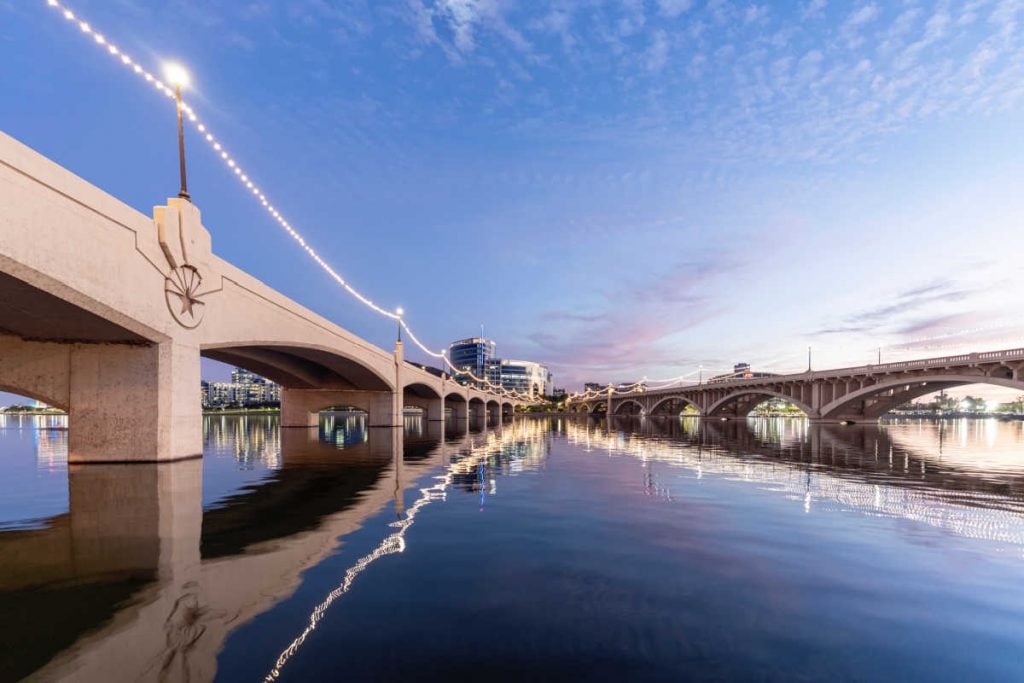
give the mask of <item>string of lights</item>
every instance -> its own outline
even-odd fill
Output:
[[[424,353],[433,358],[441,360],[445,369],[454,375],[465,376],[496,391],[503,396],[535,401],[534,397],[520,395],[466,370],[457,368],[450,363],[444,351],[438,352],[427,347],[413,332],[405,320],[401,310],[391,311],[377,304],[347,281],[316,251],[272,202],[267,194],[253,181],[252,177],[229,151],[223,141],[211,131],[188,102],[182,101],[181,105],[183,114],[199,133],[201,138],[216,154],[241,184],[275,221],[325,273],[354,298],[374,312],[400,324],[412,342]],[[158,76],[150,72],[140,63],[59,0],[45,0],[46,5],[58,12],[69,22],[76,24],[82,33],[92,38],[94,43],[125,67],[154,87],[159,92],[172,99],[176,97],[175,89]],[[186,73],[178,68],[179,79],[186,80]]]

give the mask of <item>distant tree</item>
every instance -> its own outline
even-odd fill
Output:
[[[987,404],[985,399],[968,395],[963,398],[960,403],[963,410],[970,413],[981,413],[987,411]]]

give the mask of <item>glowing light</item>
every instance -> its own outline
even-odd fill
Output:
[[[168,63],[164,65],[164,72],[167,79],[171,84],[178,87],[185,88],[190,85],[190,78],[188,72],[180,64],[174,63]]]

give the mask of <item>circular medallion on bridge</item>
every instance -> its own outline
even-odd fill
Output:
[[[165,295],[169,311],[177,322],[184,327],[190,329],[197,327],[203,320],[205,303],[201,300],[203,295],[199,290],[202,282],[202,278],[198,270],[193,266],[187,264],[172,269],[170,273],[165,280]]]

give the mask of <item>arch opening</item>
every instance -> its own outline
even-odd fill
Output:
[[[767,403],[769,407],[759,416],[769,416],[774,406],[787,405],[786,410],[791,411],[793,417],[810,417],[814,412],[810,407],[782,393],[760,389],[755,391],[738,392],[724,397],[712,405],[707,412],[709,417],[731,419],[743,419],[756,413],[760,406]]]
[[[372,369],[357,361],[332,350],[296,345],[254,344],[250,345],[212,345],[201,349],[202,356],[253,372],[283,387],[291,389],[317,389],[379,391],[391,390],[391,384]]]
[[[68,411],[66,407],[58,405],[59,401],[35,392],[25,390],[19,387],[6,385],[0,380],[0,414],[51,414],[66,415]]]
[[[644,412],[643,406],[638,402],[631,399],[626,399],[615,406],[614,414],[620,416],[641,416]]]
[[[806,418],[808,417],[807,413],[794,403],[790,401],[776,396],[772,396],[753,406],[748,415],[754,417],[776,418],[781,417]]]
[[[823,419],[842,421],[873,421],[917,399],[950,391],[955,395],[980,394],[1001,394],[1011,402],[1019,395],[1024,393],[1024,380],[1013,379],[1011,371],[988,376],[966,375],[933,375],[886,382],[861,388],[824,405],[821,412]],[[996,412],[990,410],[989,399],[982,404],[975,402],[963,405],[947,403],[939,412],[968,413]],[[998,408],[1001,401],[993,398],[991,406]]]
[[[700,415],[699,409],[693,402],[686,398],[681,396],[671,396],[663,399],[656,403],[650,412],[650,416],[663,417],[669,417],[690,416],[695,417]]]
[[[317,411],[320,415],[329,414],[355,416],[368,416],[368,410],[363,407],[352,405],[333,405],[322,408]]]
[[[406,385],[403,389],[403,391],[406,396],[411,396],[423,399],[440,399],[441,397],[440,393],[428,385],[421,383],[413,383]]]

